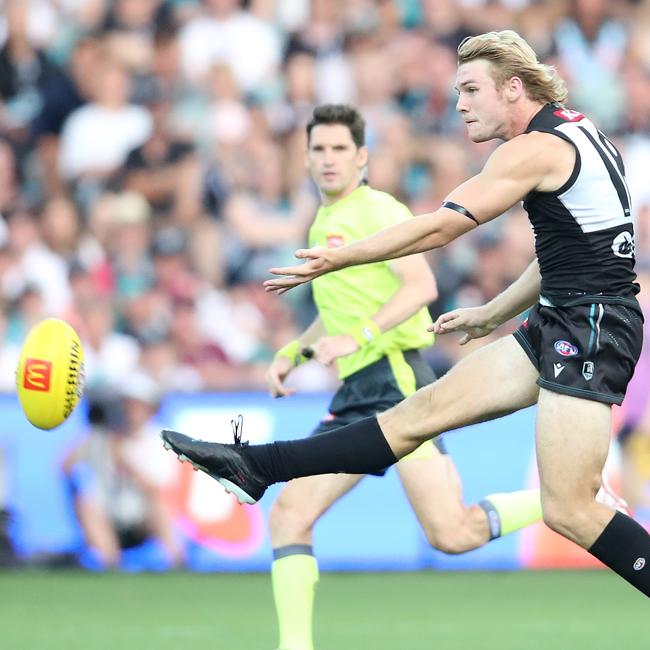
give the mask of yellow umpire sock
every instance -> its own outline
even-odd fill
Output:
[[[312,618],[315,588],[319,577],[318,564],[309,545],[293,545],[275,549],[271,572],[274,596],[279,628],[279,650],[313,650],[312,629]]]
[[[542,511],[539,489],[526,490],[507,493],[497,493],[486,496],[479,504],[486,513],[490,530],[490,539],[494,539],[525,527],[542,519]]]

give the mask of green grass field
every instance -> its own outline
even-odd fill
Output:
[[[650,607],[647,599],[608,572],[444,573],[423,572],[406,574],[323,574],[318,590],[315,630],[316,650],[370,649],[375,650],[638,650],[650,648]],[[221,650],[275,650],[275,624],[270,585],[267,575],[197,574],[131,575],[66,572],[0,572],[0,649],[5,650],[179,650],[194,648]]]

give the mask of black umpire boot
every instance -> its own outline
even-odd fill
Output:
[[[248,443],[242,443],[241,438],[242,416],[236,421],[232,421],[235,444],[225,444],[198,440],[172,430],[162,430],[161,435],[164,447],[175,452],[181,462],[187,461],[196,469],[202,471],[218,482],[238,499],[239,503],[254,504],[261,498],[269,484],[253,468],[246,457],[245,451]]]

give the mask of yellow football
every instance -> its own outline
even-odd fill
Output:
[[[29,333],[23,344],[16,374],[17,391],[21,406],[28,420],[36,427],[48,430],[57,427],[68,418],[76,406],[83,391],[84,369],[84,357],[82,345],[76,331],[65,321],[53,317],[39,322]]]

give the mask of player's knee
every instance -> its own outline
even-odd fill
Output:
[[[580,504],[563,498],[547,497],[542,499],[542,505],[543,521],[550,529],[567,538],[573,540],[577,538],[588,518],[588,514]]]
[[[302,507],[292,499],[285,497],[281,494],[279,498],[272,505],[269,518],[269,528],[272,539],[278,535],[287,536],[300,536],[308,532],[312,529],[315,522],[315,518],[308,508]]]
[[[467,546],[464,540],[462,528],[460,525],[449,525],[442,527],[425,526],[424,530],[428,543],[434,548],[448,554],[459,554],[467,551]]]

